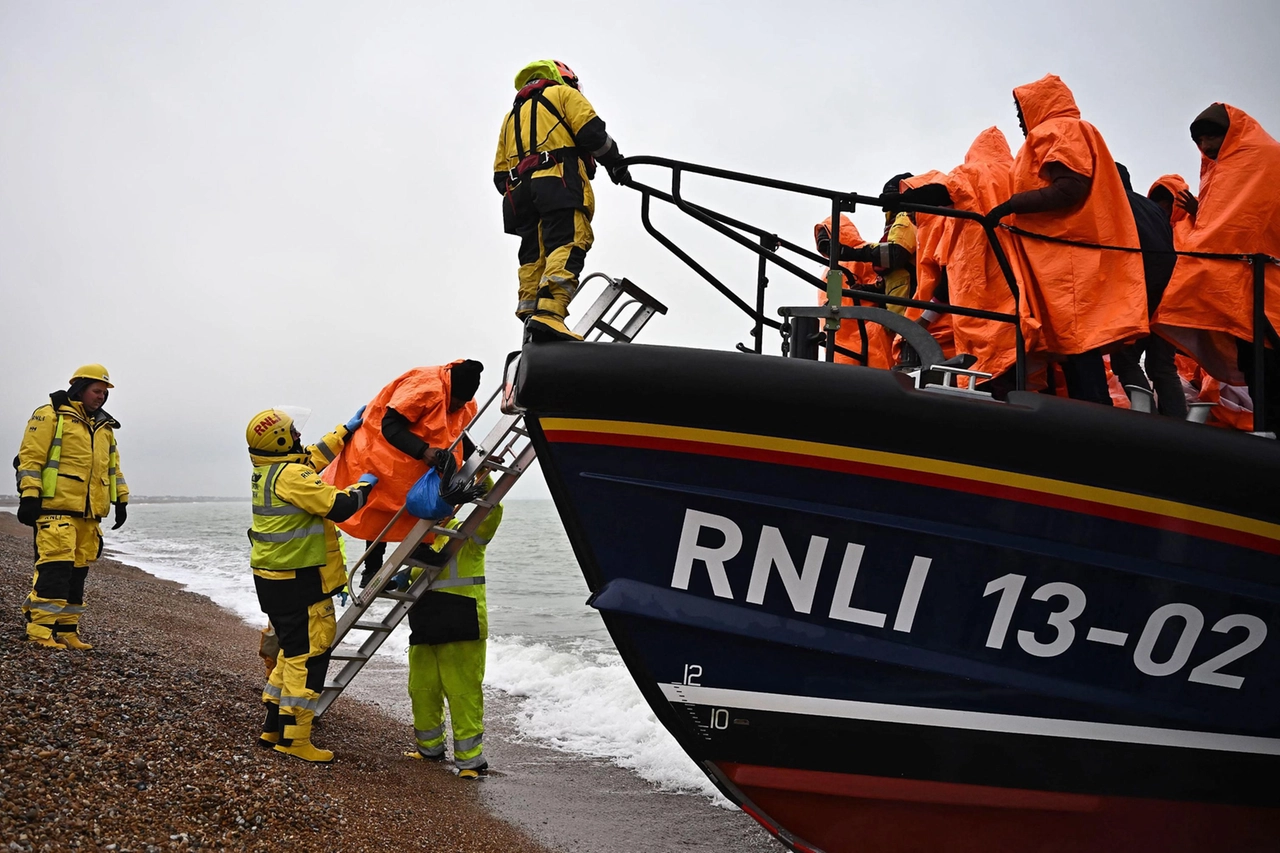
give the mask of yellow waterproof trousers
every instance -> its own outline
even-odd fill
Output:
[[[585,257],[594,239],[589,217],[583,209],[567,208],[543,213],[519,229],[521,241],[518,253],[519,300],[516,314],[521,319],[535,312],[551,314],[563,320],[568,315],[568,306],[579,286],[579,276],[585,264]]]
[[[31,591],[22,606],[28,638],[45,640],[59,632],[77,632],[79,619],[85,610],[84,589],[89,564],[100,557],[103,545],[100,527],[97,519],[48,514],[40,516],[35,523],[35,568]]]
[[[267,711],[264,734],[279,732],[279,745],[287,746],[310,741],[311,727],[320,694],[323,688],[330,658],[329,648],[337,631],[333,598],[326,598],[307,607],[267,613],[280,643],[280,653],[262,695]]]
[[[408,689],[412,707],[416,740],[421,754],[430,758],[441,758],[445,752],[445,704],[447,700],[452,726],[455,765],[459,770],[476,769],[488,766],[483,754],[483,698],[482,687],[486,658],[486,640],[472,640],[432,645],[419,644],[409,646],[409,676]]]

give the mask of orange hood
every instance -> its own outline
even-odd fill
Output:
[[[1014,89],[1013,93],[1022,112],[1024,122],[1028,132],[1047,121],[1057,118],[1081,119],[1081,115],[1071,91],[1057,75],[1049,74],[1039,80]]]
[[[1163,187],[1168,190],[1176,199],[1181,192],[1189,190],[1189,184],[1179,174],[1170,174],[1162,176],[1155,181],[1148,190],[1147,197],[1158,187]]]

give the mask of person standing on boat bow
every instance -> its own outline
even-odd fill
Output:
[[[605,124],[581,92],[578,76],[564,63],[545,59],[525,66],[515,77],[516,99],[501,128],[494,164],[494,185],[503,198],[504,233],[519,236],[519,299],[516,312],[531,337],[549,339],[580,339],[564,323],[593,239],[591,221],[595,208],[591,183],[599,161],[618,185],[631,181],[617,145],[606,131]]]
[[[114,503],[114,530],[125,524],[130,490],[121,472],[114,432],[121,425],[102,408],[112,386],[105,366],[90,363],[75,370],[66,389],[50,393],[50,401],[32,412],[15,462],[19,502],[18,521],[34,528],[35,568],[31,591],[22,606],[28,639],[43,648],[87,650],[93,647],[79,638],[78,625],[85,608],[84,591],[89,565],[100,557],[103,545],[100,522]]]
[[[1141,256],[1137,253],[1099,249],[1099,245],[1139,249],[1138,233],[1119,172],[1100,132],[1082,118],[1071,91],[1060,78],[1052,74],[1014,90],[1015,107],[1026,139],[1015,158],[1013,169],[1013,195],[986,214],[993,225],[1012,215],[1011,224],[1039,237],[1017,235],[1011,260],[1025,295],[1020,307],[1028,352],[1042,351],[1062,359],[1070,397],[1112,406],[1102,352],[1148,335],[1145,286]]]

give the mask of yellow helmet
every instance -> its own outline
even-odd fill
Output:
[[[246,440],[250,450],[268,455],[283,455],[289,453],[295,442],[293,420],[286,412],[274,408],[264,410],[253,416],[246,430]]]
[[[110,381],[107,369],[102,364],[87,364],[78,368],[73,374],[67,384],[74,383],[76,379],[85,378],[106,383],[108,388],[114,388],[114,386]]]

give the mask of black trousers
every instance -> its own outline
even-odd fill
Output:
[[[1184,419],[1187,414],[1187,405],[1175,362],[1176,350],[1172,344],[1157,335],[1152,335],[1118,350],[1110,356],[1113,371],[1125,386],[1132,385],[1151,391],[1154,386],[1159,414]],[[1145,373],[1141,359],[1145,352]]]

